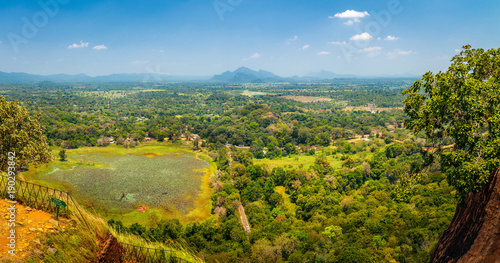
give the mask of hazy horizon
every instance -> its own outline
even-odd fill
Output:
[[[312,2],[294,1],[230,1],[226,0],[204,1],[165,1],[153,0],[143,4],[128,0],[120,1],[115,0],[97,1],[44,0],[7,2],[0,3],[0,72],[21,72],[40,75],[65,74],[85,74],[93,76],[127,73],[165,74],[177,76],[211,76],[242,67],[273,72],[281,77],[302,76],[323,70],[341,74],[361,76],[419,76],[428,71],[446,70],[452,57],[457,54],[463,45],[469,44],[474,48],[495,48],[500,41],[500,35],[495,31],[500,19],[497,15],[500,5],[497,1],[486,1],[476,5],[469,1],[416,1],[406,0],[333,2],[324,0]]]
[[[215,76],[220,75],[226,72],[234,72],[242,68],[247,68],[249,67],[241,66],[234,69],[229,69],[225,71],[214,74],[208,75],[174,75],[165,73],[147,72],[116,73],[105,74],[97,75],[91,75],[83,73],[77,73],[73,74],[63,73],[40,74],[25,72],[14,72],[0,71],[6,73],[16,73],[33,75],[46,76],[63,75],[76,76],[81,75],[85,75],[89,77],[101,77],[113,75],[130,74],[138,74],[155,75],[155,74],[168,76],[175,77],[188,77],[200,79],[207,78],[211,78]],[[365,75],[343,74],[337,74],[339,73],[323,70],[313,72],[309,72],[308,74],[298,75],[287,75],[283,76],[278,74],[278,77],[286,78],[297,77],[316,77],[312,75],[323,73],[332,73],[338,75],[344,75],[349,78],[353,77],[354,78],[405,78],[420,77],[416,75],[404,74],[399,74]],[[273,73],[273,72],[262,69],[249,68],[250,69],[257,72],[262,71]],[[322,79],[328,79],[327,77]]]

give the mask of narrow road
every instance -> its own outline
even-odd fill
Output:
[[[432,147],[424,147],[426,146],[422,147],[422,149],[426,151],[430,151],[432,152],[436,150],[438,148]],[[447,145],[442,147],[442,149],[449,149],[454,147],[456,145],[454,144],[450,144],[452,145]],[[396,142],[402,144],[405,142],[398,140],[394,139],[390,139],[394,142]],[[386,137],[380,136],[380,138],[384,139]]]
[[[232,160],[231,151],[229,146],[226,146],[227,150],[227,153],[229,161],[229,167],[232,167]]]
[[[238,207],[238,210],[240,214],[240,219],[244,229],[247,233],[249,233],[251,232],[249,223],[248,222],[246,214],[242,205],[241,203]],[[226,146],[228,150],[229,166],[230,168],[232,165],[232,159],[230,147]]]
[[[248,233],[250,233],[251,232],[249,224],[243,207],[241,204],[238,206],[238,210],[240,214],[240,218],[245,231]]]

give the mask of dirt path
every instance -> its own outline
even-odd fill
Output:
[[[437,148],[433,147],[424,147],[426,146],[422,147],[422,150],[426,151],[433,152],[437,150]],[[456,145],[454,144],[450,144],[452,145],[447,145],[442,147],[442,149],[449,149],[454,147]],[[390,140],[397,143],[403,144],[404,142],[399,140],[393,139]],[[380,136],[380,138],[384,139],[386,137]]]
[[[230,147],[226,146],[228,151],[227,153],[229,160],[229,167],[232,167],[232,157]]]
[[[238,212],[239,210],[241,222],[243,226],[245,231],[248,233],[250,233],[251,232],[249,224],[243,207],[241,204],[238,207]]]
[[[405,142],[398,140],[394,139],[390,139],[394,142],[396,142],[402,144]]]
[[[0,199],[0,262],[4,259],[13,257],[21,260],[31,253],[37,253],[36,245],[39,244],[45,234],[62,231],[70,227],[67,219],[60,218],[59,222],[54,220],[55,215],[33,209],[18,203],[16,207],[15,221],[16,225],[15,230],[15,250],[15,256],[10,255],[8,252],[10,249],[7,245],[10,240],[8,238],[11,229],[8,221],[10,214],[8,208],[12,206],[4,199]]]
[[[241,222],[246,232],[249,233],[251,232],[250,227],[250,226],[247,219],[246,214],[242,205],[240,204],[238,207],[238,212],[239,210]],[[226,146],[228,149],[229,167],[233,166],[232,165],[232,158],[230,148]]]
[[[393,142],[399,143],[402,144],[405,142],[395,139],[389,139]],[[383,136],[379,136],[380,139],[385,139],[387,138]]]
[[[431,152],[434,152],[438,149],[435,147],[422,147],[423,150]],[[443,146],[442,149],[449,149],[454,147],[456,145],[454,144],[450,144],[452,145]]]

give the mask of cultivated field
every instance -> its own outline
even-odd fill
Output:
[[[307,96],[295,96],[290,95],[286,96],[283,96],[283,98],[299,101],[307,103],[318,102],[332,101],[332,99],[328,98],[317,97]]]
[[[258,92],[254,91],[244,90],[241,94],[245,96],[249,96],[250,97],[255,96],[268,95],[268,93],[264,92]]]
[[[379,107],[373,107],[355,106],[348,106],[343,110],[348,111],[368,111],[373,113],[386,111],[395,110],[403,110],[403,108],[397,108]]]

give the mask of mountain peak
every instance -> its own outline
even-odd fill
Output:
[[[219,75],[215,75],[211,80],[212,81],[220,82],[241,83],[252,83],[275,82],[279,82],[283,81],[282,78],[270,72],[262,70],[256,71],[244,66],[239,68],[232,72],[231,71],[227,71]]]
[[[250,68],[243,66],[241,67],[240,67],[236,70],[235,71],[235,72],[240,71],[255,71],[250,69]]]

